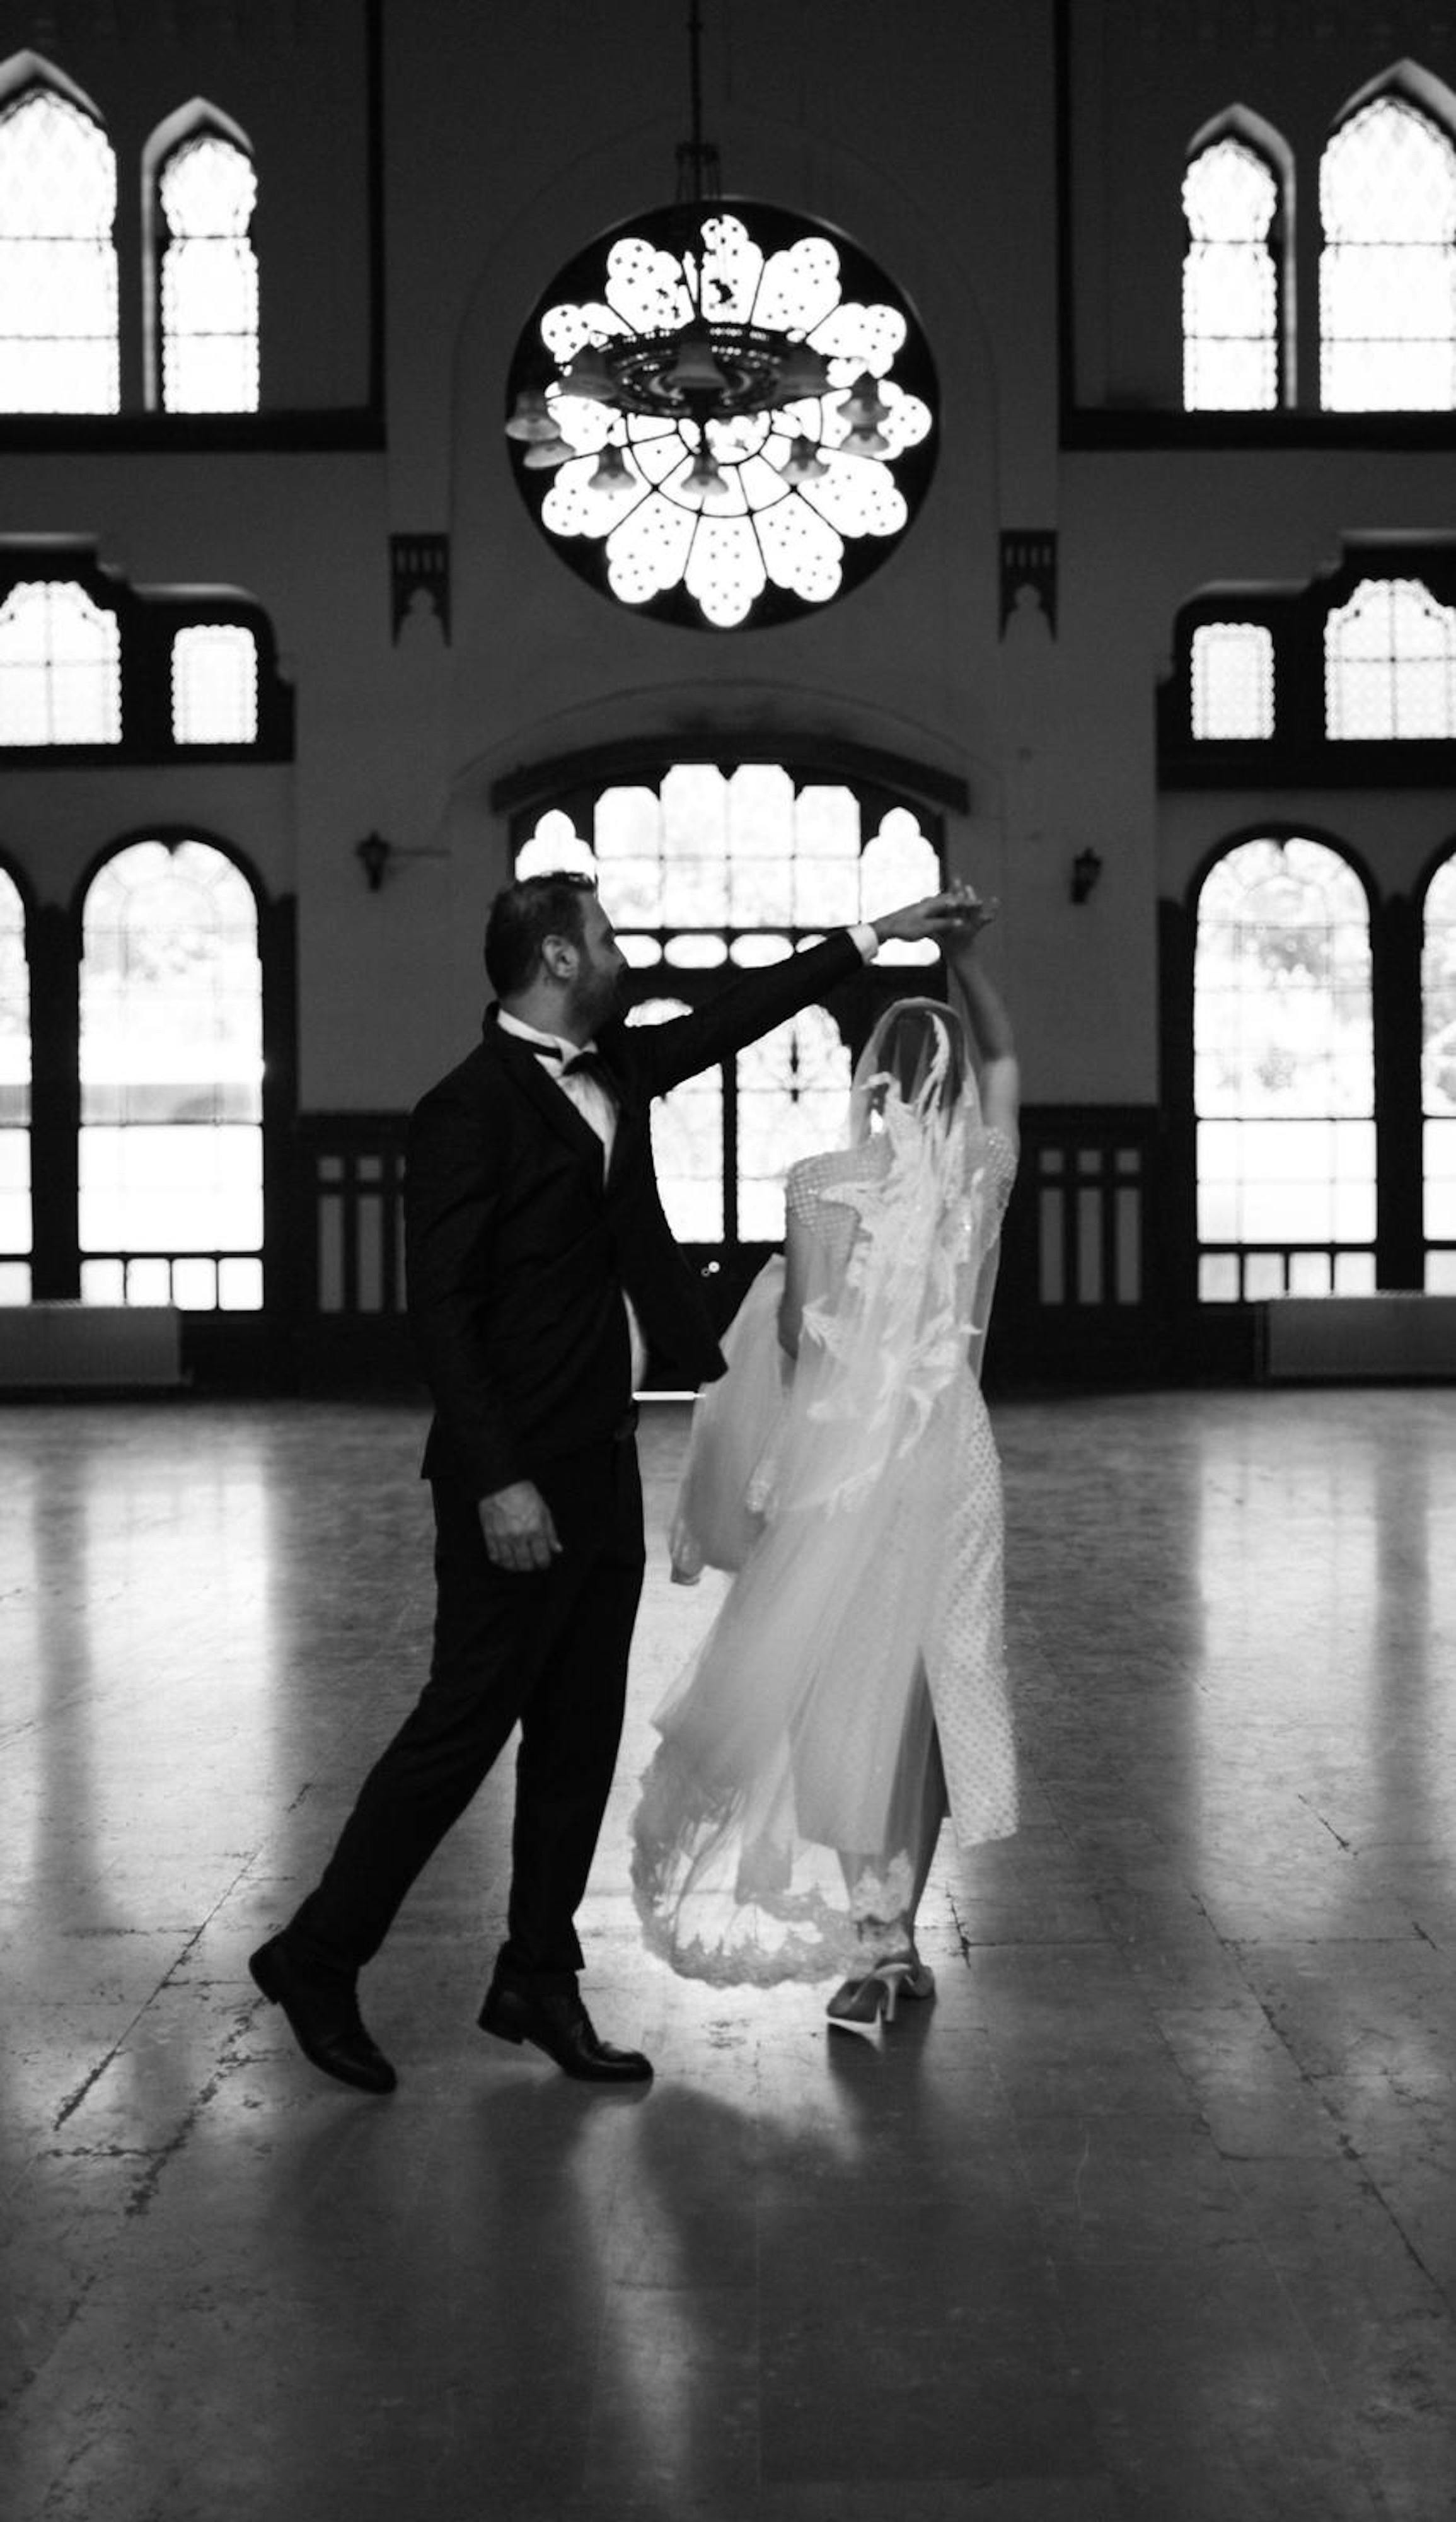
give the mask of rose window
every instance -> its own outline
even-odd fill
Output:
[[[887,558],[923,501],[933,469],[936,392],[931,357],[914,314],[895,283],[849,241],[767,205],[718,205],[657,211],[602,238],[557,276],[521,338],[511,375],[508,433],[521,489],[547,538],[575,571],[613,600],[683,627],[716,630],[761,627],[797,618],[848,591]]]

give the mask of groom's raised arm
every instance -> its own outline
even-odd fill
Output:
[[[632,1063],[649,1096],[656,1098],[757,1039],[821,998],[864,966],[887,938],[920,939],[937,937],[953,931],[963,914],[955,894],[946,891],[862,925],[833,932],[818,945],[747,974],[724,987],[702,1008],[655,1026],[631,1030]]]

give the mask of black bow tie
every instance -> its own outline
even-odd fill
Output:
[[[561,1077],[576,1076],[591,1079],[610,1094],[614,1094],[615,1089],[611,1070],[600,1052],[594,1049],[581,1051],[568,1057],[557,1045],[541,1042],[530,1046],[542,1059],[562,1061]]]

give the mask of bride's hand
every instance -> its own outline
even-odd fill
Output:
[[[946,945],[983,925],[994,914],[995,905],[985,906],[962,880],[940,892],[894,912],[879,915],[872,923],[882,941],[893,938],[908,941],[933,940]],[[974,915],[975,925],[968,929],[968,920]]]
[[[956,878],[948,888],[946,898],[952,908],[953,916],[945,940],[953,947],[957,943],[969,946],[974,940],[997,915],[999,904],[995,899],[983,900],[967,878]]]

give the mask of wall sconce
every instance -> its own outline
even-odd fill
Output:
[[[1072,905],[1083,905],[1088,901],[1100,878],[1103,868],[1103,860],[1095,850],[1089,847],[1079,851],[1072,864],[1069,892]]]
[[[364,871],[370,892],[379,892],[389,868],[398,858],[445,857],[449,853],[441,848],[423,847],[405,848],[393,843],[377,831],[371,831],[355,845],[354,853]]]

